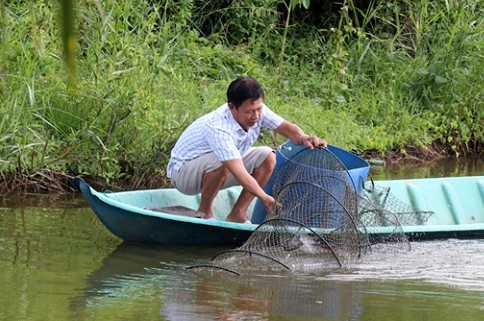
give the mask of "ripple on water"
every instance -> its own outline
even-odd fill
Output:
[[[481,265],[484,260],[484,240],[464,240],[450,239],[446,240],[419,242],[412,242],[412,250],[395,252],[381,250],[375,247],[372,252],[364,256],[359,260],[352,263],[348,268],[330,273],[324,278],[346,280],[363,280],[367,279],[390,280],[419,280],[447,286],[470,290],[484,290],[484,270]]]

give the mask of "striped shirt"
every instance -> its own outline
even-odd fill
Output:
[[[178,171],[185,161],[191,160],[211,152],[215,153],[221,162],[223,161],[240,158],[254,144],[258,137],[261,129],[274,130],[282,123],[284,119],[273,112],[265,105],[263,105],[261,116],[255,125],[249,128],[247,132],[241,127],[233,117],[227,103],[213,111],[203,116],[187,127],[180,137],[172,151],[170,160],[167,169],[167,175],[170,179],[172,171]]]

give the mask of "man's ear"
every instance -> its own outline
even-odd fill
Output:
[[[230,102],[228,102],[228,106],[230,110],[236,110],[236,108],[234,104]]]

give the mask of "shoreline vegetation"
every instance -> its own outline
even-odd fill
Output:
[[[0,34],[0,196],[16,191],[61,193],[73,190],[70,183],[74,176],[82,176],[96,187],[118,190],[166,187],[165,169],[171,149],[184,128],[197,118],[224,103],[226,87],[238,75],[250,75],[262,84],[266,93],[265,103],[283,117],[300,125],[305,131],[325,138],[329,143],[351,151],[367,159],[389,163],[430,162],[444,158],[483,158],[483,23],[481,18],[484,10],[478,1],[373,1],[369,0],[333,2],[318,0],[181,1],[167,0],[85,1],[64,0],[59,2],[25,1],[3,1],[1,5]],[[258,143],[274,146],[283,142],[264,132]]]

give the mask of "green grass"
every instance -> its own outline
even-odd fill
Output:
[[[106,181],[137,178],[148,172],[163,176],[170,151],[183,129],[195,119],[224,103],[226,87],[234,77],[244,74],[253,76],[262,83],[266,91],[266,103],[285,118],[300,125],[305,131],[323,136],[331,143],[356,152],[373,151],[384,155],[387,151],[404,152],[407,147],[425,148],[436,143],[448,146],[449,156],[473,155],[480,156],[483,137],[483,39],[482,10],[477,1],[442,2],[414,1],[367,2],[367,7],[358,7],[351,1],[345,1],[345,7],[314,19],[316,1],[307,9],[296,5],[288,21],[287,7],[275,0],[253,0],[222,7],[218,2],[182,1],[128,1],[121,2],[79,1],[73,15],[75,30],[60,17],[62,7],[50,2],[12,2],[1,6],[0,35],[0,174],[15,173],[24,177],[45,169],[76,175],[94,176]],[[74,53],[63,39],[72,39],[77,39]],[[270,144],[270,135],[264,134],[260,142]]]

